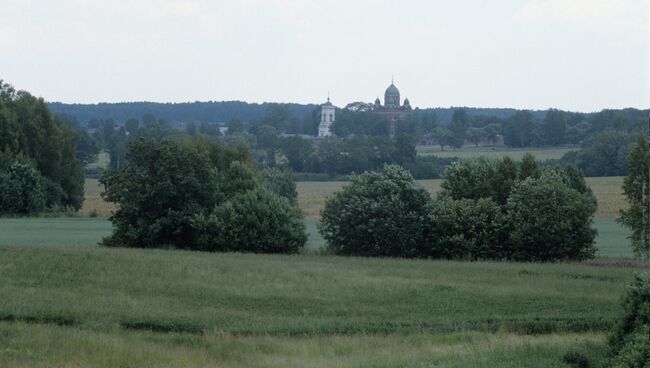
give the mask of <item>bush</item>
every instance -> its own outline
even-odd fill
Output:
[[[508,257],[508,236],[506,220],[499,206],[490,199],[473,200],[469,199],[454,200],[447,198],[436,201],[430,216],[431,226],[430,238],[427,244],[428,248],[426,256],[434,258],[459,259],[475,260],[480,259],[503,259]]]
[[[45,209],[46,201],[43,185],[44,180],[37,170],[24,163],[14,162],[6,172],[0,172],[0,213],[16,215],[25,215],[43,211]]]
[[[444,179],[441,185],[443,195],[451,197],[453,199],[470,199],[489,198],[491,192],[490,188],[491,184],[490,181],[494,174],[495,168],[495,160],[491,160],[484,157],[473,158],[460,160],[453,163],[445,169]]]
[[[426,244],[428,221],[432,201],[427,191],[416,184],[412,176],[400,167],[387,164],[382,172],[367,172],[351,178],[351,182],[327,201],[323,210],[319,230],[328,243],[329,249],[335,254],[365,256],[418,257],[423,253],[422,247]]]
[[[103,240],[103,244],[109,246],[140,247],[147,248],[151,247],[172,246],[178,248],[190,248],[198,235],[192,224],[194,217],[217,205],[218,195],[217,191],[218,185],[216,171],[212,169],[207,155],[201,153],[195,147],[169,142],[156,143],[152,141],[139,140],[130,142],[129,162],[123,169],[107,171],[99,181],[106,189],[102,196],[105,200],[118,204],[118,208],[111,218],[114,228],[113,234]]]
[[[609,341],[609,345],[611,349],[611,358],[610,367],[619,368],[650,368],[650,273],[636,274],[634,280],[628,288],[623,300],[623,315]]]
[[[289,170],[268,169],[263,172],[267,188],[271,191],[293,202],[297,202],[297,191],[295,182],[293,177],[293,173]]]
[[[575,190],[564,184],[562,176],[551,173],[546,173],[538,179],[530,177],[516,185],[507,203],[507,215],[512,228],[510,237],[513,247],[513,252],[510,258],[528,261],[578,260],[594,257],[595,249],[593,244],[596,232],[591,226],[595,205],[592,198]]]
[[[260,188],[235,195],[230,200],[216,208],[209,218],[209,226],[206,230],[207,235],[201,242],[200,249],[205,250],[232,251],[262,253],[296,253],[305,245],[307,238],[304,225],[298,208],[286,198],[280,196],[264,188]]]
[[[279,252],[286,253],[296,252],[307,240],[299,212],[293,203],[266,189],[266,184],[245,154],[239,150],[201,141],[181,143],[132,140],[129,146],[128,162],[122,169],[109,171],[99,179],[106,189],[102,196],[108,201],[116,203],[118,208],[111,218],[114,229],[113,234],[102,241],[105,246],[153,248],[168,247],[183,249],[219,251]]]

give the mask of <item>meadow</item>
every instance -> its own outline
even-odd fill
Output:
[[[566,367],[561,356],[573,350],[595,356],[605,354],[605,336],[619,312],[619,297],[634,270],[626,268],[600,267],[583,264],[537,264],[377,259],[301,255],[293,256],[237,254],[209,254],[197,252],[68,246],[1,246],[0,261],[0,367],[226,366],[231,367],[431,367]]]
[[[354,258],[318,255],[316,250],[326,244],[317,231],[318,216],[326,198],[342,188],[343,182],[298,182],[299,203],[307,217],[308,249],[303,254],[290,256],[108,248],[95,246],[112,229],[107,217],[113,208],[102,200],[97,180],[86,180],[86,202],[80,216],[60,218],[0,218],[0,367],[9,367],[465,367],[570,367],[562,359],[568,353],[577,352],[597,359],[607,355],[606,336],[620,312],[619,298],[636,269],[580,263],[547,264]],[[624,203],[620,192],[621,178],[588,178],[588,182],[599,200],[599,210],[595,223],[600,233],[596,243],[601,258],[625,258],[631,256],[624,229],[613,220]],[[419,181],[434,195],[440,188],[440,180]]]
[[[538,160],[542,161],[554,159],[559,159],[566,153],[579,149],[575,147],[556,147],[540,148],[530,147],[518,149],[501,146],[496,146],[492,147],[486,146],[465,146],[456,150],[446,147],[444,151],[438,146],[419,146],[416,148],[419,155],[431,155],[443,158],[458,158],[462,159],[483,156],[491,158],[500,158],[505,156],[509,156],[514,160],[519,161],[527,153],[533,154]]]

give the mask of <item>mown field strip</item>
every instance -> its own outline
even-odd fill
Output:
[[[554,159],[559,159],[567,153],[573,151],[579,150],[579,148],[574,147],[524,148],[519,149],[504,147],[478,147],[466,146],[460,149],[454,150],[447,146],[443,152],[439,146],[419,146],[415,149],[419,155],[431,155],[443,158],[457,158],[462,159],[478,157],[482,156],[492,158],[500,158],[508,156],[517,161],[521,159],[526,153],[530,153],[534,155],[536,159],[542,161]]]
[[[95,246],[106,236],[110,235],[111,229],[111,222],[104,218],[93,218],[73,217],[71,218],[0,218],[0,245],[43,246]],[[614,220],[610,219],[595,219],[595,226],[599,233],[596,239],[597,258],[628,258],[632,257],[631,249],[627,237],[630,231],[623,227]],[[318,232],[316,220],[305,220],[307,232],[309,236],[306,246],[306,252],[324,247],[326,243]]]

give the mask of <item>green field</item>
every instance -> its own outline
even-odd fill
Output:
[[[483,156],[493,158],[498,158],[508,156],[515,160],[520,160],[527,153],[531,153],[539,160],[543,161],[553,159],[559,159],[568,152],[578,150],[574,147],[527,148],[519,149],[502,146],[494,147],[487,147],[481,146],[477,147],[471,146],[465,146],[456,150],[446,147],[444,151],[440,150],[440,146],[419,146],[416,148],[418,155],[432,155],[443,158],[469,158]]]
[[[432,367],[566,367],[561,356],[570,351],[583,351],[596,356],[604,354],[606,333],[619,313],[618,299],[634,270],[576,264],[541,264],[429,261],[319,256],[285,256],[207,253],[163,250],[114,249],[91,247],[1,246],[0,251],[0,349],[0,367],[42,367],[49,366],[88,367],[192,366],[241,367]]]
[[[70,218],[38,218],[0,219],[0,245],[45,246],[96,246],[104,236],[110,235],[111,229],[111,223],[107,219],[99,218],[91,218],[74,217]],[[595,227],[600,232],[596,240],[596,245],[599,250],[597,257],[602,258],[630,258],[632,254],[628,239],[629,231],[611,219],[595,219]],[[308,235],[307,250],[314,250],[322,247],[327,244],[317,231],[317,221],[311,220],[305,220]]]
[[[168,250],[110,249],[96,246],[103,236],[110,234],[112,224],[105,218],[0,218],[0,367],[413,367],[569,367],[561,358],[570,351],[597,358],[605,356],[607,334],[620,311],[619,298],[635,269],[572,263],[542,264],[381,259],[325,256],[313,251],[326,245],[316,230],[319,213],[326,198],[345,185],[340,182],[316,183],[298,183],[299,203],[308,220],[304,221],[310,236],[305,253],[293,256],[206,253]],[[613,220],[624,203],[620,191],[621,178],[589,178],[588,182],[600,204],[595,226],[600,232],[596,242],[599,258],[626,258],[631,256],[626,230]],[[82,212],[108,215],[113,208],[102,200],[96,180],[88,180],[86,189],[87,201]],[[440,180],[419,181],[433,194],[440,189]]]

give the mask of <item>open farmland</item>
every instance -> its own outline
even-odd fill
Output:
[[[69,245],[94,245],[110,232],[110,222],[101,218],[64,218],[58,219],[41,218],[37,219],[0,219],[0,228],[4,235],[0,240],[0,244]],[[596,243],[599,250],[598,257],[617,258],[632,257],[627,238],[629,234],[628,230],[615,222],[621,208],[626,205],[621,191],[622,177],[607,177],[605,178],[586,178],[587,182],[594,192],[598,201],[598,210],[596,214],[595,227],[600,231]],[[319,248],[326,244],[317,231],[316,224],[320,216],[320,211],[324,205],[326,198],[342,188],[345,182],[297,182],[298,200],[305,217],[309,235],[308,248]],[[100,217],[108,217],[113,206],[103,201],[100,196],[101,189],[96,179],[86,179],[86,199],[82,213],[88,214],[93,212],[98,213]],[[437,193],[440,189],[441,180],[419,180],[420,184],[433,194]]]
[[[431,155],[443,158],[458,158],[462,159],[483,156],[491,158],[499,158],[508,156],[517,161],[521,159],[526,153],[532,153],[538,160],[543,161],[553,159],[559,159],[566,153],[577,150],[575,147],[561,147],[539,148],[530,147],[519,149],[502,146],[496,147],[487,147],[481,146],[477,147],[471,146],[465,146],[456,150],[446,147],[443,152],[439,146],[419,146],[416,148],[418,155]]]
[[[586,178],[587,183],[596,196],[598,203],[597,218],[608,218],[613,219],[618,217],[620,209],[626,206],[625,200],[621,189],[623,181],[623,177],[598,177],[596,178]],[[346,182],[297,182],[299,203],[307,219],[316,220],[320,218],[320,211],[323,207],[326,199],[342,188]],[[433,195],[437,194],[441,189],[442,179],[435,179],[433,180],[418,180],[419,183]]]
[[[303,254],[294,256],[208,253],[166,250],[119,249],[94,246],[112,227],[105,217],[0,219],[0,326],[0,367],[118,367],[122,366],[215,367],[524,367],[571,367],[562,360],[567,353],[577,352],[596,359],[607,355],[606,336],[620,312],[619,298],[635,269],[574,263],[549,264],[376,259]],[[621,178],[592,178],[587,181],[597,195],[600,209],[595,225],[601,233],[597,239],[598,257],[619,258],[631,256],[624,229],[613,220],[623,202],[620,192]],[[316,230],[317,216],[326,198],[342,188],[343,182],[302,182],[298,184],[300,206],[308,216],[309,249],[325,245]],[[85,212],[107,216],[113,207],[102,201],[97,180],[87,180]],[[433,194],[440,190],[440,180],[419,181]]]
[[[373,367],[438,365],[452,367],[567,367],[561,357],[569,351],[588,352],[591,356],[604,354],[606,333],[619,313],[618,299],[634,270],[624,268],[598,267],[579,264],[538,264],[429,261],[318,256],[278,256],[86,247],[32,247],[4,246],[0,248],[0,277],[3,281],[0,308],[0,365],[4,367],[39,367],[63,365],[74,367],[150,366],[304,367],[355,366]]]

